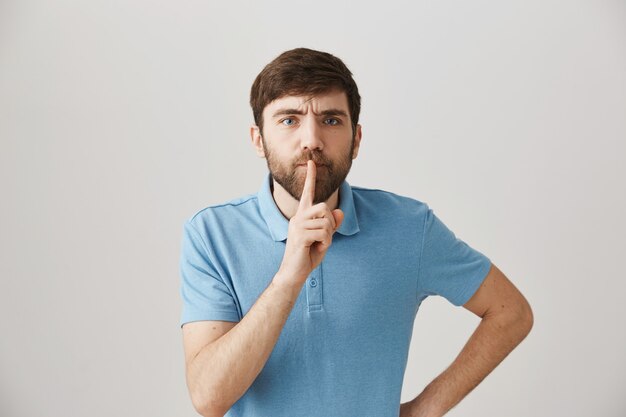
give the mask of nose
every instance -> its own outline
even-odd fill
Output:
[[[323,148],[322,132],[317,122],[314,117],[310,117],[312,118],[308,118],[301,128],[301,148],[304,149],[308,148],[311,151],[316,149],[321,151]]]

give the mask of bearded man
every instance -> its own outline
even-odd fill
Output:
[[[488,257],[455,236],[423,201],[386,191],[348,185],[346,178],[361,146],[360,95],[351,73],[340,59],[327,53],[300,47],[281,54],[262,70],[252,85],[250,102],[255,120],[249,131],[256,154],[266,159],[269,172],[262,180],[259,192],[199,210],[184,223],[180,266],[183,307],[181,322],[185,354],[187,384],[194,408],[205,417],[229,416],[234,417],[392,417],[443,416],[473,389],[525,338],[532,326],[534,315],[526,299]],[[437,294],[481,317],[481,322],[453,363],[410,402],[399,404],[415,316],[423,299]]]

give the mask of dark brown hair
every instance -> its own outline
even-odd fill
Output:
[[[313,96],[337,89],[346,93],[348,102],[353,134],[355,133],[360,111],[360,97],[357,86],[350,71],[340,59],[328,53],[304,48],[297,48],[282,53],[263,68],[256,78],[251,88],[250,101],[255,122],[262,133],[263,126],[263,110],[268,104],[275,100],[288,95],[298,95]]]

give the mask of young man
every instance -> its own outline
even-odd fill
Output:
[[[383,191],[351,186],[345,180],[360,147],[362,132],[359,124],[360,98],[353,76],[340,59],[323,52],[300,48],[284,52],[262,70],[252,87],[250,100],[255,122],[251,129],[251,141],[258,155],[266,159],[269,170],[258,193],[202,209],[185,222],[181,256],[182,296],[184,304],[181,321],[185,351],[187,383],[195,409],[205,417],[227,416],[264,417],[399,417],[444,415],[492,371],[529,332],[533,321],[531,309],[524,297],[488,258],[456,237],[424,202]],[[415,316],[422,301],[429,295],[440,295],[482,317],[481,322],[454,362],[413,400],[400,405],[400,396]]]

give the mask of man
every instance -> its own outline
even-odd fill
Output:
[[[523,296],[488,258],[456,237],[423,202],[384,191],[351,186],[345,180],[360,147],[362,132],[359,124],[360,98],[353,76],[340,59],[323,52],[300,48],[282,53],[262,70],[252,86],[250,99],[255,122],[250,131],[253,146],[260,157],[266,158],[269,171],[257,193],[200,210],[185,223],[181,255],[182,296],[184,304],[182,318],[187,383],[195,409],[203,416],[287,417],[378,417],[441,416],[459,402],[529,333],[533,321],[531,309]],[[480,316],[482,321],[454,362],[413,400],[400,405],[400,396],[414,319],[421,302],[429,295],[440,295]]]

